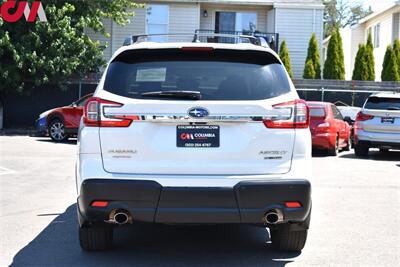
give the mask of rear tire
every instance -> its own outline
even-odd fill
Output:
[[[83,250],[90,251],[106,250],[112,247],[113,233],[113,229],[111,226],[103,225],[91,225],[89,226],[83,226],[79,228],[79,237],[80,245]]]
[[[346,145],[343,149],[343,151],[350,151],[352,144],[351,146],[351,141],[350,136],[347,141]]]
[[[336,136],[336,140],[334,148],[328,150],[328,155],[331,156],[337,156],[339,152],[339,138],[340,137]]]
[[[296,251],[300,252],[304,247],[306,243],[308,230],[304,230],[290,231],[290,226],[287,222],[286,224],[276,225],[276,228],[271,230],[271,235],[272,247],[277,250],[286,251]]]
[[[356,157],[368,157],[369,150],[369,146],[363,143],[360,143],[360,142],[356,144],[354,148],[355,153]]]

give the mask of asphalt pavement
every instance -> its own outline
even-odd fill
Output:
[[[78,240],[78,227],[76,219],[74,167],[76,155],[76,141],[56,145],[48,139],[23,136],[0,136],[0,266],[187,266],[400,266],[400,152],[390,152],[383,154],[374,150],[369,159],[355,159],[353,152],[340,153],[339,157],[326,157],[319,153],[313,156],[313,209],[308,241],[302,253],[285,253],[272,250],[266,229],[246,225],[214,226],[178,226],[145,224],[117,229],[115,236],[114,249],[110,251],[90,253],[81,251]]]

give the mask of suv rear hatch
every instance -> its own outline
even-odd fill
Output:
[[[363,129],[370,132],[393,133],[400,133],[400,98],[392,97],[383,97],[371,96],[367,101],[362,111],[363,114],[370,115],[368,120],[363,121]]]
[[[295,127],[304,128],[308,126],[306,104],[300,101],[285,102],[298,98],[292,91],[284,68],[272,54],[266,52],[252,51],[185,49],[164,49],[160,50],[133,50],[124,52],[115,58],[108,68],[103,89],[97,96],[118,102],[120,104],[108,103],[99,104],[102,120],[108,120],[112,124],[100,128],[100,136],[103,164],[106,171],[114,173],[141,174],[234,175],[280,174],[290,171],[295,135]]]

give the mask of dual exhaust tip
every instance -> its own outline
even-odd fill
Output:
[[[275,210],[271,210],[266,213],[264,218],[266,223],[269,224],[275,224],[279,223],[283,221],[283,215],[282,211],[278,209],[273,209]]]

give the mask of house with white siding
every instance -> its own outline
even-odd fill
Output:
[[[371,33],[374,47],[375,69],[376,80],[380,82],[381,78],[382,66],[387,46],[392,45],[395,39],[400,39],[400,0],[384,9],[373,13],[365,18],[359,21],[359,23],[355,25],[340,30],[343,41],[346,74],[345,75],[346,80],[351,80],[354,67],[355,59],[358,49],[359,44],[366,43],[369,33]],[[326,51],[329,42],[329,38],[323,41],[324,51],[324,56]]]
[[[121,46],[126,38],[132,35],[145,34],[176,33],[193,33],[197,30],[224,33],[242,33],[255,32],[266,37],[267,41],[271,41],[273,36],[277,47],[281,40],[285,39],[289,48],[293,70],[295,78],[302,77],[309,39],[312,33],[316,33],[322,53],[323,29],[323,13],[324,7],[321,0],[198,0],[194,1],[188,0],[165,0],[143,1],[135,1],[146,5],[142,8],[134,9],[135,16],[130,19],[130,23],[122,27],[111,21],[105,21],[106,30],[110,33],[110,39],[89,31],[89,36],[107,43],[107,47],[104,52],[107,60]],[[192,41],[183,39],[186,37],[169,37],[168,41]],[[154,41],[165,41],[168,37],[154,37]]]

